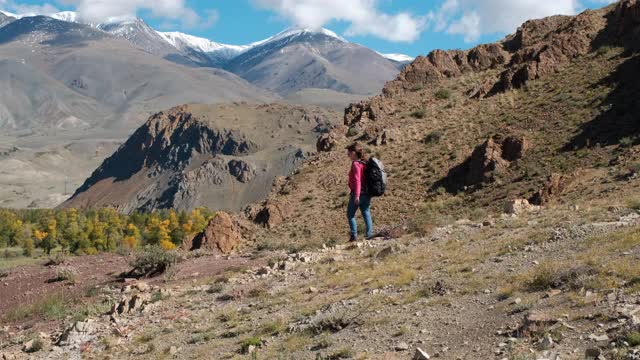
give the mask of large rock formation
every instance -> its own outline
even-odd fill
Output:
[[[237,210],[266,196],[275,176],[288,174],[296,168],[309,152],[314,150],[317,131],[338,121],[336,114],[319,108],[307,108],[280,104],[274,105],[258,105],[234,104],[230,105],[184,105],[154,115],[127,140],[111,157],[106,160],[63,206],[80,208],[106,206],[113,206],[124,212],[170,208],[185,210],[200,206],[205,206],[216,209]]]
[[[197,235],[190,241],[184,243],[183,247],[188,250],[197,250],[201,249],[221,252],[223,254],[229,254],[241,244],[242,238],[240,231],[230,215],[224,212],[218,212],[210,221],[208,225],[203,232]]]
[[[554,73],[574,59],[602,46],[610,45],[623,46],[632,49],[640,49],[640,2],[636,0],[623,0],[616,4],[599,10],[588,10],[576,16],[554,16],[525,22],[514,34],[497,43],[480,45],[469,50],[434,50],[426,56],[420,56],[412,63],[404,67],[396,79],[386,84],[381,95],[374,97],[369,100],[352,105],[345,111],[344,124],[351,127],[382,118],[393,110],[391,99],[400,97],[406,92],[435,86],[443,79],[454,78],[470,72],[481,72],[491,69],[499,69],[499,76],[489,75],[481,79],[479,83],[466,91],[471,98],[481,98],[524,86],[529,82]]]
[[[510,166],[512,162],[522,158],[531,145],[527,139],[521,136],[509,136],[505,137],[496,135],[486,140],[483,144],[476,147],[470,156],[461,164],[451,169],[446,177],[442,180],[434,185],[435,188],[443,186],[450,192],[458,192],[468,187],[490,182],[494,181],[494,175]]]

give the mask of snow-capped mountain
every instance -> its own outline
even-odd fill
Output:
[[[394,78],[400,67],[413,59],[400,54],[381,54],[359,45],[350,42],[328,29],[290,28],[266,39],[243,45],[235,45],[225,44],[179,32],[160,32],[153,29],[141,19],[134,16],[112,17],[98,24],[85,21],[75,12],[67,11],[49,15],[51,20],[83,26],[124,39],[142,51],[173,62],[193,67],[208,67],[228,70],[258,86],[285,95],[307,88],[319,88],[359,94],[370,94],[379,91],[385,82]],[[15,19],[36,18],[28,13],[20,15],[3,13],[0,23],[9,23]],[[58,22],[49,25],[61,27]]]
[[[227,68],[255,85],[284,95],[288,95],[309,88],[329,89],[341,92],[361,94],[371,94],[379,91],[386,81],[393,79],[398,71],[396,64],[367,48],[350,42],[326,29],[315,30],[302,28],[291,28],[264,40],[251,44],[248,49],[230,61]]]
[[[168,43],[187,56],[191,55],[199,59],[204,60],[204,62],[214,66],[222,66],[227,62],[249,48],[249,45],[240,46],[236,45],[230,45],[218,43],[207,39],[178,32],[158,32],[159,35]]]
[[[17,19],[14,17],[9,15],[8,13],[0,12],[0,27],[2,27],[12,22]]]

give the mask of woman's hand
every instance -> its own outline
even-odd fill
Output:
[[[356,207],[358,207],[360,203],[360,199],[359,198],[355,198],[354,203]]]

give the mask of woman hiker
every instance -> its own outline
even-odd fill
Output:
[[[358,207],[363,215],[366,228],[366,239],[370,239],[373,235],[373,224],[370,210],[371,198],[363,187],[365,178],[364,173],[366,166],[366,161],[364,151],[360,144],[355,143],[347,147],[348,152],[348,156],[352,162],[349,174],[349,180],[350,196],[347,213],[350,229],[350,241],[357,241],[357,226],[356,215]]]

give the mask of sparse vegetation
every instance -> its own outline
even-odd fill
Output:
[[[72,266],[59,266],[56,270],[56,276],[51,281],[68,281],[73,283],[77,283],[79,279],[79,275],[77,269]]]
[[[421,110],[417,110],[413,111],[410,115],[414,118],[419,119],[424,119],[426,116],[426,111],[423,109],[419,109]]]
[[[450,90],[442,88],[442,89],[437,90],[434,95],[436,99],[441,100],[446,100],[450,98],[451,98],[452,94]]]
[[[434,144],[440,142],[441,139],[443,135],[444,134],[440,131],[434,131],[425,136],[424,140],[423,138],[423,143],[428,144]]]
[[[250,337],[243,340],[240,345],[241,345],[241,352],[245,354],[249,353],[249,349],[252,345],[253,346],[257,348],[261,346],[262,346],[262,339],[261,339],[257,337]]]
[[[165,250],[158,246],[150,246],[138,252],[135,259],[131,264],[133,268],[130,273],[137,276],[148,277],[155,276],[164,273],[176,264],[178,260],[178,255],[174,252]]]

